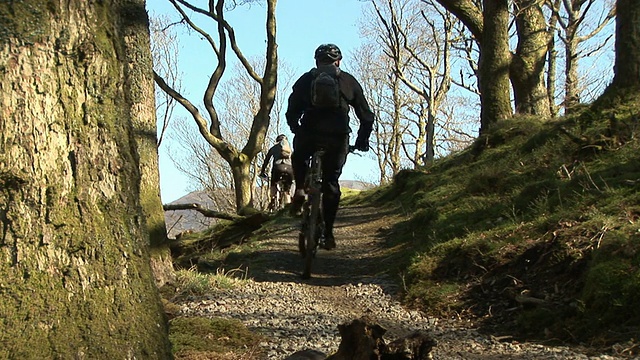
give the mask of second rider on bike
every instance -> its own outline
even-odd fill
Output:
[[[284,204],[280,204],[281,206],[289,203],[290,199],[290,192],[293,180],[293,172],[291,160],[291,148],[284,133],[276,136],[276,144],[271,147],[267,153],[263,164],[259,176],[263,178],[268,178],[266,171],[268,165],[271,159],[273,159],[271,170],[270,189],[270,200],[269,209],[274,211],[275,204],[279,195],[277,186],[278,181],[282,181],[283,188],[280,190],[285,193],[284,200]]]
[[[318,147],[323,147],[326,151],[322,161],[323,183],[323,214],[325,225],[325,249],[332,249],[336,247],[333,229],[341,195],[339,179],[349,151],[349,114],[351,105],[360,123],[355,144],[356,150],[369,151],[369,137],[373,128],[374,116],[364,96],[362,88],[358,81],[349,73],[342,71],[339,67],[342,57],[340,49],[335,44],[322,44],[316,50],[314,56],[317,67],[302,75],[293,86],[293,90],[288,100],[288,108],[286,114],[287,123],[294,134],[292,162],[295,181],[297,185],[291,208],[291,214],[299,215],[305,199],[305,190],[297,186],[304,184],[307,168],[306,164]],[[336,80],[339,89],[337,106],[331,107],[318,105],[314,98],[314,93],[319,73],[327,73]]]

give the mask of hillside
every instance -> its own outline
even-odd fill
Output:
[[[352,307],[354,316],[366,310],[377,314],[378,296],[388,296],[430,318],[428,322],[406,324],[398,318],[396,332],[421,327],[445,340],[434,351],[444,358],[565,359],[600,358],[633,358],[639,355],[640,313],[637,296],[640,292],[640,156],[638,139],[640,128],[636,99],[614,104],[597,104],[568,117],[544,122],[528,117],[497,124],[466,150],[439,160],[425,169],[400,171],[392,184],[346,197],[338,217],[338,252],[322,253],[321,276],[304,283],[299,277],[301,261],[296,252],[297,220],[280,213],[240,245],[223,250],[212,249],[196,258],[194,270],[250,280],[252,290],[264,295],[275,289],[293,291],[293,304],[283,302],[282,309],[300,306],[298,290],[334,299],[335,313],[341,315],[345,305]],[[229,316],[230,312],[252,331],[268,338],[259,343],[279,351],[298,350],[289,337],[306,337],[298,318],[286,321],[275,308],[260,313],[242,308],[248,302],[220,299],[220,290],[205,290],[185,298],[184,289],[172,298],[181,304],[189,316]],[[379,286],[364,296],[366,305],[337,301],[354,286]],[[314,346],[335,347],[335,324],[318,320],[323,336],[331,336],[333,343],[315,342]],[[306,305],[304,314],[321,314],[313,305]],[[578,354],[556,346],[581,347]],[[257,297],[259,305],[272,297]]]
[[[371,203],[405,212],[409,219],[389,229],[390,245],[397,248],[406,285],[405,301],[432,314],[471,317],[481,320],[484,328],[521,337],[550,341],[604,345],[640,338],[640,311],[637,296],[640,292],[640,157],[639,146],[640,124],[636,98],[619,104],[597,104],[572,116],[543,123],[531,118],[516,119],[497,125],[465,151],[441,160],[426,169],[400,172],[392,185],[372,191],[351,203]]]

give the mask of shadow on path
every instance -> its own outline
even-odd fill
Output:
[[[386,292],[396,292],[396,287],[392,278],[386,271],[385,263],[390,256],[385,253],[384,240],[379,230],[388,224],[388,216],[395,216],[389,211],[367,207],[349,207],[340,209],[335,228],[337,248],[330,251],[319,249],[314,261],[311,279],[306,280],[300,279],[304,261],[298,250],[299,218],[292,218],[268,230],[269,237],[262,240],[253,252],[230,252],[218,267],[227,273],[234,269],[243,270],[239,273],[258,282],[284,282],[305,283],[312,286],[339,286],[351,284],[378,284]]]

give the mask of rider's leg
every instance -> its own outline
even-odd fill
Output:
[[[269,209],[273,209],[274,205],[275,207],[275,202],[277,195],[277,186],[274,184],[273,183],[270,187],[270,198]]]
[[[334,139],[335,145],[331,150],[325,154],[323,165],[323,213],[325,224],[325,236],[327,248],[331,248],[335,247],[335,239],[333,233],[333,229],[339,205],[341,194],[339,182],[339,178],[346,160],[348,152],[348,134],[343,138]]]
[[[291,214],[298,215],[304,201],[305,194],[304,185],[307,168],[306,161],[312,156],[315,149],[312,137],[301,130],[295,135],[293,143],[292,164],[296,190],[292,199]]]
[[[291,165],[287,164],[282,164],[282,185],[281,190],[283,194],[283,204],[285,205],[291,203],[291,190],[294,177],[293,169]]]
[[[275,202],[275,198],[277,195],[277,181],[279,174],[277,170],[277,165],[274,164],[274,165],[271,170],[270,185],[270,197],[269,195],[270,200],[268,208],[270,210],[274,210]]]
[[[291,203],[291,185],[284,185],[283,192],[284,193],[283,200],[284,205]]]
[[[332,193],[323,193],[323,213],[325,224],[325,233],[324,233],[326,245],[327,248],[335,248],[335,237],[333,231],[334,224],[339,206],[340,192],[338,189],[338,194]]]

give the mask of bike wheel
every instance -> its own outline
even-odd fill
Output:
[[[308,222],[305,231],[305,242],[306,240],[305,248],[306,252],[305,257],[304,268],[302,278],[307,279],[311,277],[312,264],[318,247],[318,227],[321,214],[320,213],[320,194],[319,192],[310,196],[310,205]]]

